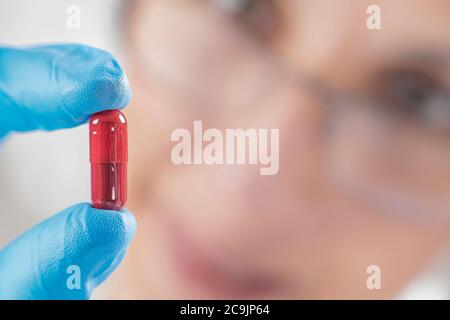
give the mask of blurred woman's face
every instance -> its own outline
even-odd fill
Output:
[[[131,9],[129,31],[130,77],[134,90],[133,106],[128,111],[131,134],[130,208],[137,214],[140,231],[119,276],[123,298],[351,298],[392,297],[419,272],[446,241],[450,228],[450,17],[448,0],[376,1],[381,10],[381,30],[369,30],[366,23],[370,1],[346,0],[311,0],[299,1],[153,0],[137,2]],[[193,131],[194,120],[202,120],[204,129],[280,129],[279,170],[276,175],[260,175],[258,165],[174,165],[171,160],[171,133],[180,127]],[[370,264],[381,268],[381,290],[369,290],[366,284]]]

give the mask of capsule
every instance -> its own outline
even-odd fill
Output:
[[[125,206],[127,199],[127,169],[128,155],[127,122],[125,116],[118,110],[108,110],[92,115],[89,123],[90,145],[91,179],[91,190],[92,206],[99,209],[118,210]]]

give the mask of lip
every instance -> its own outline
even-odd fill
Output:
[[[250,267],[230,267],[230,264],[226,263],[227,259],[240,259],[237,257],[233,257],[222,251],[217,247],[210,245],[200,244],[187,234],[183,228],[175,223],[167,223],[169,255],[171,256],[175,270],[182,281],[197,292],[202,292],[202,298],[227,299],[256,299],[273,296],[283,291],[283,284],[279,277],[275,277],[272,273],[266,272]]]

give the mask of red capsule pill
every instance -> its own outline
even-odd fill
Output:
[[[108,110],[92,115],[89,123],[90,139],[91,184],[91,194],[93,207],[101,209],[115,210],[119,210],[126,204],[127,198],[127,172],[128,152],[127,129],[127,122],[125,117],[119,110]]]

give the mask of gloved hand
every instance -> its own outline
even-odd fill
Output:
[[[78,204],[64,210],[27,231],[0,251],[0,299],[88,299],[94,289],[110,275],[121,261],[135,232],[136,224],[133,215],[126,210],[118,211],[100,210],[92,208],[89,204]],[[104,51],[80,45],[56,45],[22,49],[0,48],[0,139],[12,131],[49,130],[74,127],[85,123],[92,113],[108,109],[119,109],[125,107],[130,99],[131,93],[126,77],[114,57]],[[8,212],[0,212],[5,215],[15,214]]]

